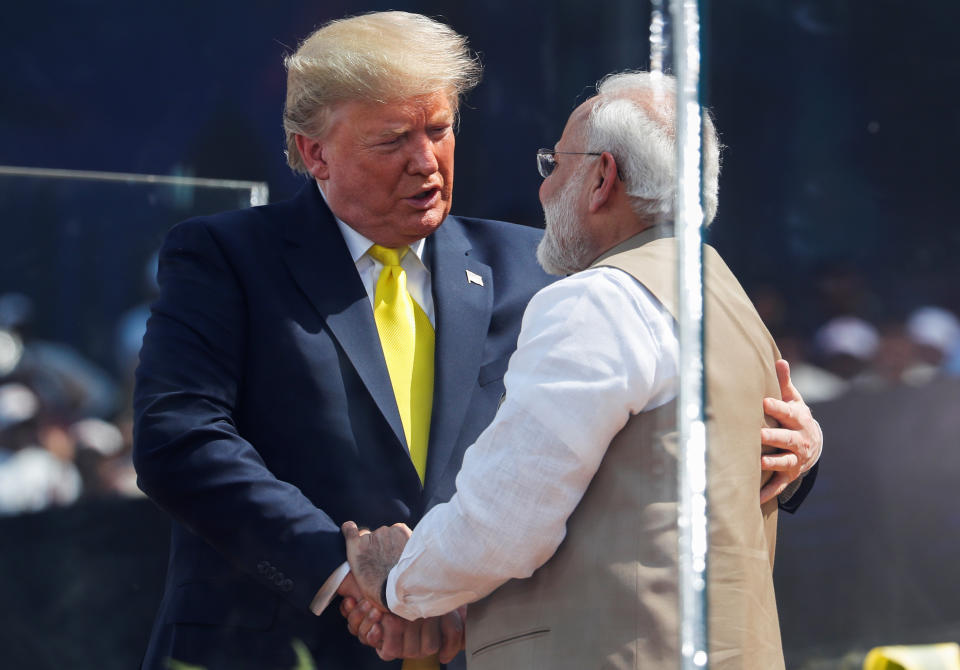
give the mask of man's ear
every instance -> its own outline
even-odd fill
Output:
[[[329,178],[329,169],[323,155],[323,143],[318,139],[296,134],[295,139],[297,148],[308,170],[316,179],[325,180]]]
[[[589,206],[589,212],[595,213],[602,209],[613,197],[618,181],[618,170],[615,160],[610,152],[605,151],[600,155],[590,193]]]

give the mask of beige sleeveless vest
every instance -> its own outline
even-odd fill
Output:
[[[610,444],[599,469],[567,525],[567,536],[553,557],[528,579],[512,580],[468,608],[467,657],[470,670],[523,670],[670,669],[680,667],[677,579],[676,401],[632,417]],[[708,582],[710,664],[711,670],[781,670],[784,666],[772,577],[777,512],[775,500],[760,508],[760,429],[764,424],[762,397],[780,397],[774,366],[779,352],[744,291],[714,249],[704,247],[710,542]],[[595,264],[620,268],[635,277],[675,315],[676,240],[657,228],[647,230],[606,253]]]

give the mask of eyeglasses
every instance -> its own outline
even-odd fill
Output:
[[[544,178],[550,177],[556,166],[556,162],[555,155],[560,154],[599,156],[603,153],[595,152],[569,152],[557,151],[550,149],[542,148],[537,150],[537,163],[539,174]]]

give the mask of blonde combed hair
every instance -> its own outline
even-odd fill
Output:
[[[479,82],[482,69],[478,60],[470,51],[465,38],[443,23],[422,15],[397,11],[372,13],[331,21],[309,35],[285,61],[287,72],[287,91],[283,120],[286,135],[288,164],[294,171],[308,173],[297,147],[295,136],[321,137],[327,129],[332,108],[338,103],[349,100],[363,100],[383,103],[439,92],[446,92],[455,115],[461,98]]]

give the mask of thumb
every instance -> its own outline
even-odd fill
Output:
[[[802,399],[799,392],[793,384],[791,379],[789,363],[783,359],[779,359],[775,365],[782,400],[789,402]]]
[[[360,534],[357,524],[352,521],[348,521],[342,524],[341,529],[343,536],[349,541],[358,538]]]

